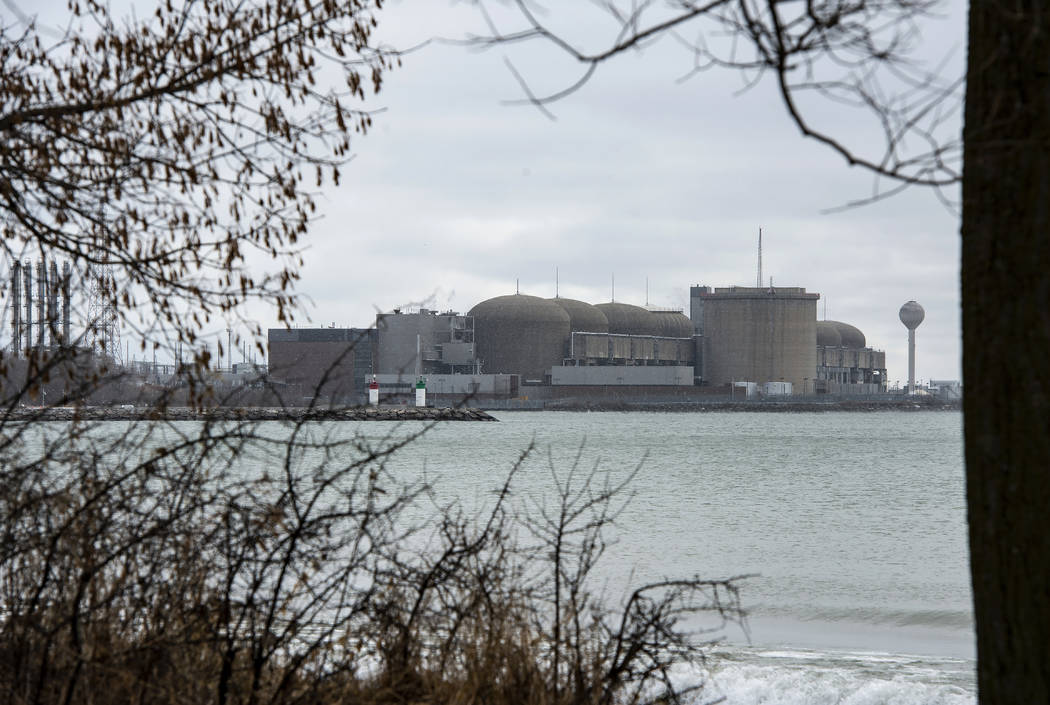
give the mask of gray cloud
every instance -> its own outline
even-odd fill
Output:
[[[385,107],[370,135],[354,140],[355,159],[344,171],[342,186],[327,190],[319,204],[321,216],[309,236],[300,291],[310,299],[306,314],[319,324],[369,325],[376,310],[428,298],[435,307],[465,310],[486,297],[512,292],[518,279],[524,292],[553,296],[555,267],[561,270],[561,294],[596,302],[609,299],[610,275],[616,274],[616,300],[644,303],[647,276],[651,304],[685,306],[690,284],[753,284],[757,227],[765,230],[765,272],[779,285],[801,285],[826,297],[829,317],[858,325],[873,346],[885,349],[891,381],[906,376],[906,333],[896,313],[906,299],[920,300],[928,313],[919,335],[918,375],[923,378],[959,378],[958,220],[930,192],[914,189],[883,203],[822,216],[822,211],[870,194],[874,180],[815,142],[805,140],[791,124],[768,81],[736,96],[745,79],[733,72],[711,71],[676,84],[690,66],[689,55],[667,41],[609,63],[583,90],[552,107],[558,119],[552,123],[534,109],[500,104],[522,94],[502,61],[506,54],[537,89],[558,89],[579,69],[550,51],[529,48],[479,53],[440,44],[407,56],[403,67],[389,73],[374,107]],[[485,28],[470,5],[414,2],[395,3],[379,17],[384,40],[401,47],[434,35],[460,35]],[[965,44],[963,4],[952,0],[943,23],[922,38],[929,57],[937,57]],[[813,117],[853,144],[871,139],[871,129],[840,105],[818,104]],[[591,4],[557,4],[551,15],[582,41],[598,46],[609,26],[580,20]],[[274,324],[272,311],[252,310],[264,326]],[[963,52],[957,51],[950,68],[960,71]]]

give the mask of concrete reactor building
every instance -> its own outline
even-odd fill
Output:
[[[699,306],[690,309],[703,311],[703,364],[701,376],[709,384],[722,385],[744,380],[760,384],[780,382],[792,383],[794,389],[803,390],[805,380],[814,378],[816,371],[816,304],[820,294],[810,293],[800,287],[734,287],[710,289],[706,287],[694,287],[690,294],[699,298]]]
[[[692,384],[692,370],[644,369],[692,366],[691,324],[680,312],[666,311],[655,313],[643,308],[621,303],[591,304],[571,299],[545,299],[519,294],[493,298],[478,304],[469,312],[474,319],[479,365],[483,371],[519,374],[524,384],[579,385],[648,384]],[[665,332],[690,334],[678,338],[667,336]]]
[[[529,295],[515,294],[492,298],[475,305],[468,314],[474,318],[477,353],[482,369],[487,372],[519,374],[524,381],[542,382],[552,366],[560,365],[563,355],[564,344],[571,330],[570,315],[559,305],[549,300]]]

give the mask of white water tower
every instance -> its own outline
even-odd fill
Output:
[[[915,390],[915,329],[923,322],[925,315],[924,308],[913,299],[903,304],[899,312],[900,321],[908,328],[908,394],[913,394]]]

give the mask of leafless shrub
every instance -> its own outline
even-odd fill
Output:
[[[333,702],[348,698],[367,702],[640,703],[677,698],[702,684],[676,682],[673,669],[701,661],[704,642],[692,631],[694,615],[711,612],[721,620],[742,617],[734,581],[672,580],[641,586],[614,607],[593,590],[594,573],[625,484],[600,486],[601,473],[558,475],[555,502],[540,514],[525,514],[514,493],[515,467],[483,515],[450,505],[415,523],[428,487],[397,480],[385,463],[405,439],[379,447],[305,426],[225,425],[192,433],[185,444],[151,424],[121,433],[121,445],[94,429],[79,438],[76,458],[64,455],[65,442],[45,462],[6,473],[0,497],[4,549],[0,553],[0,685],[11,702],[182,702],[254,703]],[[123,442],[138,439],[139,461],[133,462]]]
[[[380,668],[374,682],[380,692],[399,701],[600,704],[674,702],[703,688],[703,651],[730,621],[743,621],[738,589],[740,577],[723,580],[683,579],[661,580],[634,588],[617,604],[598,591],[597,567],[606,550],[606,531],[613,526],[631,478],[615,484],[596,467],[580,476],[579,456],[572,468],[563,473],[551,466],[555,495],[551,501],[514,502],[514,471],[500,490],[495,507],[483,518],[445,511],[426,549],[383,576],[383,599],[377,602],[372,625],[380,630],[375,641]]]
[[[616,610],[603,608],[587,586],[619,489],[591,493],[591,474],[579,495],[574,479],[559,485],[560,508],[550,525],[528,521],[513,499],[513,471],[484,519],[453,505],[414,521],[428,488],[391,473],[391,458],[419,433],[370,438],[312,421],[256,423],[222,420],[171,421],[164,414],[176,402],[201,409],[234,400],[215,385],[214,359],[201,330],[243,320],[244,303],[265,301],[286,324],[295,313],[300,241],[314,213],[314,188],[338,179],[353,135],[372,123],[364,101],[398,59],[371,41],[379,2],[260,0],[256,2],[159,3],[145,19],[116,17],[104,2],[71,0],[71,22],[57,33],[16,12],[0,24],[0,238],[0,254],[6,263],[27,258],[67,258],[94,295],[73,338],[57,337],[55,314],[37,315],[32,334],[14,335],[0,359],[0,689],[10,703],[396,703],[425,700],[553,703],[648,699],[653,684],[672,688],[668,668],[698,653],[678,625],[682,616],[704,608],[735,616],[739,604],[720,600],[731,583],[674,582],[643,587]],[[174,386],[157,388],[133,379],[117,361],[113,342],[93,339],[115,320],[142,348],[172,355],[179,367]],[[140,421],[88,421],[79,416],[87,405],[116,402],[149,404]],[[49,409],[69,405],[72,419],[50,422]]]

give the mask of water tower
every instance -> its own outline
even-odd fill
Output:
[[[903,305],[899,312],[900,321],[908,328],[908,394],[914,393],[915,387],[915,329],[923,322],[925,314],[923,307],[914,300],[910,300]]]

